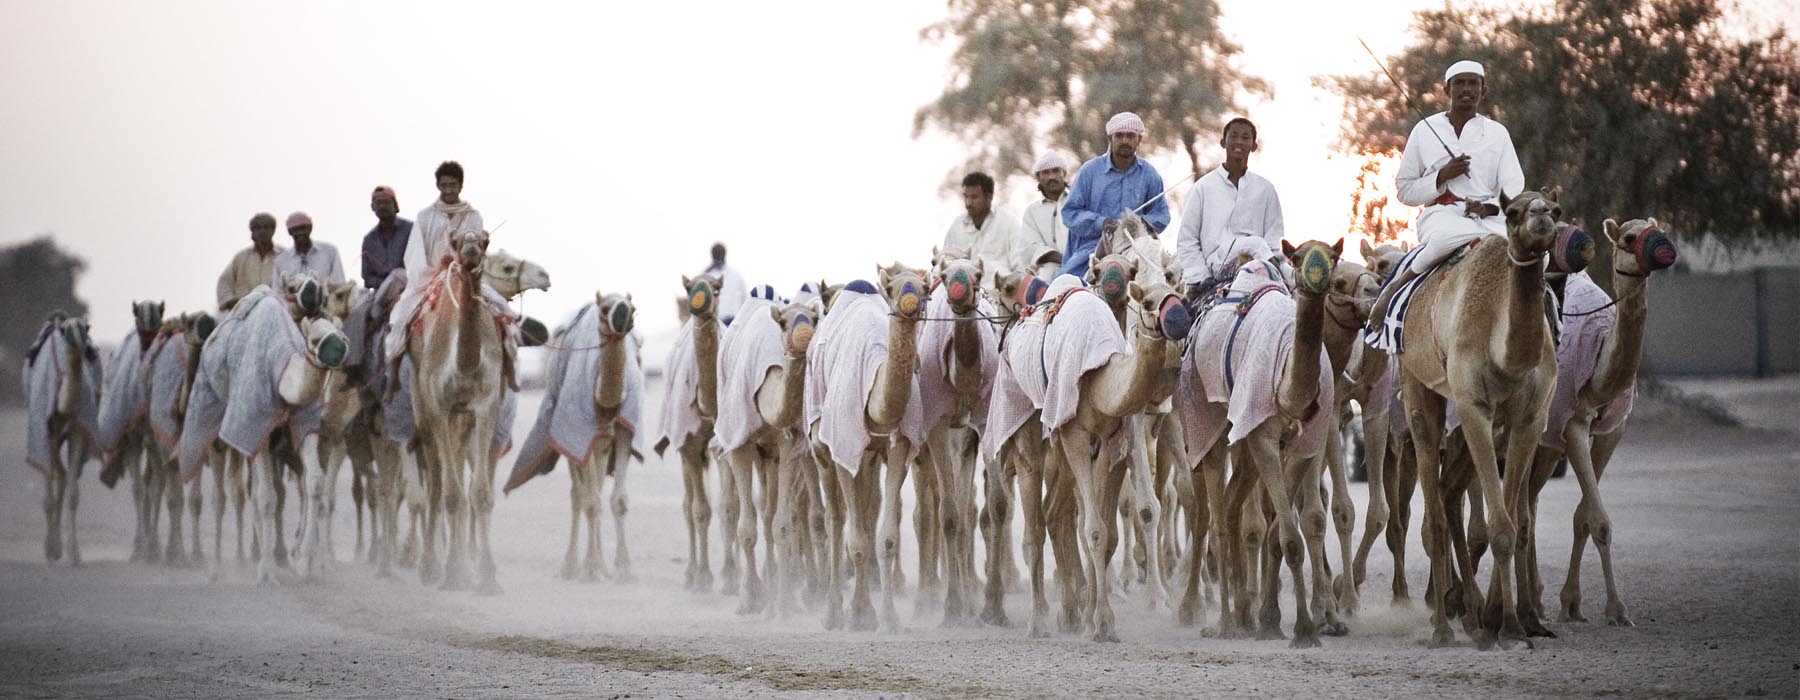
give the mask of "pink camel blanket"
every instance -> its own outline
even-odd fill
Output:
[[[1575,411],[1576,398],[1597,370],[1606,339],[1617,322],[1616,307],[1600,309],[1613,301],[1584,271],[1567,276],[1563,306],[1565,317],[1563,332],[1557,350],[1558,372],[1545,430],[1539,444],[1560,449],[1564,448],[1564,432]],[[1592,434],[1610,434],[1622,427],[1631,410],[1635,392],[1635,380],[1625,391],[1601,407],[1592,425]]]
[[[1277,400],[1282,370],[1293,347],[1297,304],[1281,290],[1273,287],[1257,296],[1243,314],[1241,304],[1222,304],[1209,311],[1183,362],[1183,386],[1187,406],[1183,424],[1194,444],[1205,444],[1218,433],[1217,411],[1198,403],[1226,404],[1225,420],[1229,423],[1226,436],[1228,444],[1235,443],[1279,413]],[[1328,428],[1326,417],[1334,401],[1330,361],[1320,348],[1319,389],[1311,415],[1301,424],[1299,435],[1291,445],[1299,456],[1313,456],[1323,449]]]
[[[957,323],[937,319],[955,318],[948,300],[948,291],[940,284],[931,294],[926,313],[927,320],[920,325],[918,350],[920,364],[919,381],[925,426],[936,426],[953,406],[955,392],[953,382],[961,380],[953,375],[955,366],[953,340]],[[998,335],[993,325],[985,320],[975,320],[974,324],[980,345],[979,377],[973,378],[980,382],[979,397],[968,418],[970,426],[979,432],[984,429],[999,364],[998,349]],[[979,316],[994,317],[998,313],[984,296],[975,310]]]
[[[742,446],[765,424],[756,406],[756,394],[771,370],[782,365],[786,357],[782,330],[770,311],[779,308],[770,300],[752,297],[742,305],[732,324],[723,332],[720,345],[720,382],[715,436],[721,447],[729,452]]]

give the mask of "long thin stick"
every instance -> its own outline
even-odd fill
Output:
[[[1133,214],[1141,214],[1146,207],[1164,197],[1186,182],[1186,181],[1194,176],[1193,172],[1189,174],[1159,194],[1151,198],[1132,211]]]
[[[1404,99],[1413,109],[1418,116],[1445,149],[1453,158],[1460,157],[1447,143],[1427,120],[1426,116],[1401,83],[1396,79],[1368,45],[1359,36],[1355,36],[1357,40],[1391,82],[1399,91]]]

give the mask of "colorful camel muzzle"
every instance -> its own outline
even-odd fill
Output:
[[[688,289],[689,307],[691,312],[697,315],[703,314],[711,310],[716,300],[714,291],[711,286],[701,281],[697,281]]]
[[[632,307],[628,304],[621,303],[614,305],[605,318],[609,332],[615,335],[623,335],[629,333],[632,329],[634,321],[634,315]]]
[[[894,301],[893,306],[895,314],[903,318],[917,318],[924,307],[924,297],[919,284],[915,281],[910,279],[902,282],[899,292]]]
[[[784,341],[786,351],[790,357],[803,357],[807,351],[815,331],[814,321],[808,314],[800,314],[790,321],[789,326],[785,334]]]
[[[1172,341],[1182,341],[1187,337],[1193,325],[1193,317],[1190,311],[1182,302],[1181,298],[1177,295],[1170,295],[1164,298],[1158,314],[1158,322],[1164,337]]]
[[[348,345],[346,339],[341,333],[334,331],[318,339],[313,349],[313,353],[321,366],[330,369],[335,369],[341,367],[348,355]]]
[[[968,269],[959,266],[952,269],[943,280],[948,302],[954,309],[965,310],[973,309],[978,304],[978,289]]]
[[[1638,235],[1628,250],[1636,255],[1640,270],[1646,272],[1670,268],[1676,261],[1678,256],[1677,249],[1672,240],[1657,227],[1648,227]]]
[[[1102,262],[1097,272],[1094,289],[1108,305],[1116,307],[1126,299],[1131,278],[1124,264],[1116,260],[1108,260]]]
[[[1553,271],[1572,273],[1582,272],[1591,262],[1596,252],[1595,240],[1581,228],[1567,222],[1559,225],[1559,231],[1551,249],[1551,263]]]

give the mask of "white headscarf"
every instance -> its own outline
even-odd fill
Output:
[[[1110,118],[1106,125],[1106,134],[1110,136],[1116,133],[1132,133],[1141,134],[1145,133],[1145,125],[1139,116],[1131,112],[1121,112]]]
[[[1052,150],[1041,155],[1036,161],[1032,169],[1033,174],[1039,173],[1051,169],[1062,169],[1067,170],[1069,166],[1068,161],[1059,153]]]
[[[1454,76],[1467,73],[1482,76],[1485,80],[1485,71],[1483,65],[1475,61],[1465,59],[1453,63],[1446,71],[1444,75],[1444,82],[1449,82]]]

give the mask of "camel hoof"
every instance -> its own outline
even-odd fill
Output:
[[[503,589],[494,581],[490,580],[482,582],[475,590],[476,595],[484,597],[494,597],[499,596],[503,593]]]
[[[1006,628],[1012,626],[1003,609],[995,606],[984,609],[980,616],[980,621],[984,624],[989,626]]]
[[[438,583],[442,575],[441,569],[431,564],[424,564],[419,567],[419,578],[421,585],[430,586]]]
[[[573,562],[566,561],[563,566],[559,574],[560,578],[564,580],[575,580],[580,572],[578,566]],[[591,571],[587,573],[591,576]]]
[[[1200,607],[1196,602],[1186,600],[1180,605],[1177,616],[1177,621],[1180,626],[1187,627],[1195,626],[1198,622],[1201,615]]]
[[[1320,633],[1327,636],[1340,637],[1347,636],[1349,630],[1346,624],[1340,621],[1330,621],[1321,626]]]
[[[376,575],[378,579],[389,580],[393,580],[398,578],[392,569],[386,566],[383,566],[378,569]]]
[[[1408,594],[1395,594],[1390,603],[1391,607],[1397,609],[1410,609],[1414,603]]]
[[[1297,634],[1289,645],[1289,649],[1321,648],[1322,644],[1316,634]]]
[[[1565,622],[1588,622],[1588,619],[1582,614],[1578,605],[1565,605],[1561,611],[1560,616],[1560,621]]]
[[[621,584],[630,584],[635,583],[638,581],[637,577],[629,572],[628,570],[620,569],[615,579],[615,582]]]
[[[1452,647],[1456,645],[1454,634],[1451,630],[1446,627],[1434,629],[1431,638],[1426,646],[1431,649],[1439,649]]]
[[[1492,632],[1485,630],[1477,630],[1470,633],[1471,638],[1478,650],[1487,651],[1494,649],[1498,641],[1496,637]]]
[[[1607,615],[1607,625],[1617,627],[1635,627],[1635,623],[1631,620],[1622,611],[1615,615],[1611,614]]]
[[[864,632],[876,629],[877,623],[873,610],[858,610],[852,614],[849,623],[849,629],[853,631]]]
[[[458,592],[471,590],[471,585],[467,574],[456,570],[446,571],[444,578],[439,587],[439,590],[447,592]]]
[[[1120,640],[1114,631],[1110,629],[1103,629],[1098,631],[1091,637],[1091,641],[1102,643],[1118,643]]]
[[[1288,639],[1278,626],[1261,626],[1256,632],[1254,638],[1260,641],[1275,641]]]

